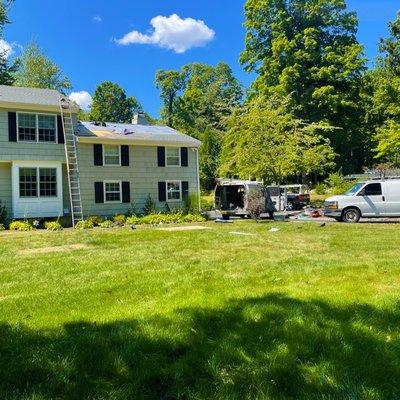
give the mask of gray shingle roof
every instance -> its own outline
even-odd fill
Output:
[[[82,122],[77,126],[76,133],[77,136],[83,138],[89,138],[101,141],[101,139],[125,141],[130,141],[138,143],[156,143],[168,145],[177,145],[191,147],[198,147],[202,144],[200,141],[166,126],[144,125],[128,124],[106,123],[105,126],[97,125],[91,122]]]
[[[59,107],[60,97],[60,93],[55,90],[45,89],[29,88],[10,86],[6,86],[0,85],[0,102],[24,104],[36,105],[43,106],[52,106]]]

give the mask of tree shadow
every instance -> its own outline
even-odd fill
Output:
[[[239,399],[400,399],[400,308],[380,309],[367,305],[336,306],[317,300],[300,300],[279,294],[228,302],[223,309],[185,309],[177,311],[170,319],[160,318],[120,321],[104,324],[84,322],[66,324],[61,331],[32,331],[23,326],[0,325],[0,399]]]

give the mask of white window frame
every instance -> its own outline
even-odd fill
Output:
[[[167,147],[165,147],[165,163],[166,167],[181,167],[181,147],[171,146]],[[168,164],[168,149],[178,149],[179,164],[177,165],[172,165]]]
[[[121,147],[120,145],[108,144],[103,144],[102,147],[103,162],[103,166],[110,167],[121,167],[122,160],[121,153]],[[119,151],[119,163],[117,164],[106,164],[105,161],[106,158],[105,153],[105,149],[107,146],[116,147],[118,147]]]
[[[28,199],[58,199],[59,197],[58,193],[59,189],[59,177],[58,170],[56,167],[52,166],[19,166],[18,169],[18,198],[23,200]],[[35,169],[36,171],[36,191],[37,195],[35,196],[21,196],[20,191],[20,170],[23,169]],[[56,172],[56,183],[55,181],[56,187],[56,195],[54,196],[42,196],[40,193],[40,170],[43,169],[54,169]]]
[[[107,181],[103,181],[103,187],[104,203],[113,204],[118,204],[122,203],[122,181],[118,180],[105,180]],[[106,195],[106,184],[109,183],[117,183],[119,184],[119,188],[120,200],[118,200],[108,201]]]
[[[51,144],[58,144],[58,128],[57,115],[55,114],[38,113],[28,112],[22,112],[22,111],[16,113],[17,117],[17,142],[26,143],[30,143]],[[35,115],[35,129],[35,136],[36,140],[34,141],[22,140],[19,139],[20,134],[19,133],[19,116],[20,114],[24,114]],[[39,115],[44,116],[50,116],[54,118],[55,122],[55,141],[39,141]]]
[[[181,202],[182,200],[182,181],[178,180],[168,180],[165,182],[166,198],[166,202]],[[174,184],[178,183],[179,185],[179,195],[180,193],[179,199],[169,199],[168,196],[168,184],[170,183],[174,183]]]

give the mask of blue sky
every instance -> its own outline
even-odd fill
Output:
[[[158,92],[154,85],[154,76],[157,69],[179,69],[182,65],[192,62],[203,62],[214,64],[222,60],[229,64],[240,81],[248,86],[253,78],[244,72],[237,59],[244,46],[243,11],[244,0],[143,0],[70,0],[65,2],[50,0],[16,0],[10,14],[13,23],[5,30],[5,38],[8,43],[14,43],[15,55],[19,47],[35,40],[49,57],[60,65],[73,84],[75,92],[86,91],[92,94],[97,84],[105,80],[117,82],[126,89],[127,93],[137,97],[147,112],[157,116],[161,104]],[[400,9],[399,0],[348,0],[349,8],[358,12],[360,22],[359,40],[365,47],[367,56],[371,59],[375,57],[379,38],[387,35],[387,23],[395,18],[396,12]],[[176,31],[178,26],[182,34]],[[170,18],[175,13],[177,17]]]

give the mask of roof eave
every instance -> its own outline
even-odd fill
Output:
[[[60,105],[49,105],[24,103],[12,102],[6,102],[0,101],[0,108],[3,109],[13,109],[29,111],[29,110],[40,111],[51,112],[55,112],[59,113],[60,111]],[[73,113],[77,113],[79,109],[75,106],[71,106],[71,110]]]

